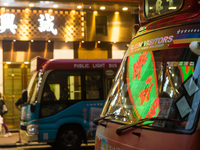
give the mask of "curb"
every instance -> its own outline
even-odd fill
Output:
[[[30,146],[36,146],[43,145],[47,145],[47,143],[14,143],[10,144],[2,144],[1,143],[0,148],[6,148],[13,147],[17,147]]]

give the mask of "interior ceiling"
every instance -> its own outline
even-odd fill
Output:
[[[123,6],[124,7],[126,7],[129,9],[126,11],[130,11],[133,13],[138,13],[139,0],[47,0],[39,1],[41,0],[0,0],[0,7],[35,7],[39,8],[56,9],[75,9],[73,10],[81,9],[84,11],[92,11],[96,10],[99,11],[101,6],[105,6],[105,10],[103,11],[122,11]],[[77,6],[82,6],[82,8],[77,8]],[[31,6],[29,5],[32,4]]]

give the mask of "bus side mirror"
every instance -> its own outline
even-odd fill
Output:
[[[194,41],[190,43],[189,47],[191,51],[197,55],[200,55],[200,42],[198,41]]]
[[[22,93],[22,98],[23,104],[27,102],[27,90],[23,90]]]

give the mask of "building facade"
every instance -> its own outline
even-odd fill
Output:
[[[12,129],[18,126],[20,112],[14,107],[14,104],[21,95],[21,91],[27,87],[29,80],[31,76],[30,71],[30,62],[33,57],[38,56],[50,59],[94,59],[111,58],[115,59],[122,58],[132,37],[135,35],[134,24],[138,21],[137,13],[122,11],[105,11],[83,10],[51,9],[31,7],[31,8],[19,8],[2,7],[0,10],[0,92],[4,94],[5,101],[7,105],[9,112],[5,117],[7,123]]]

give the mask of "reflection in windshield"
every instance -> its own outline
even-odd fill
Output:
[[[151,126],[163,127],[168,128],[175,129],[184,129],[188,123],[187,122],[189,114],[191,114],[190,107],[192,105],[194,94],[198,91],[198,87],[195,79],[193,85],[196,85],[196,88],[189,94],[188,85],[192,83],[187,81],[192,77],[198,57],[192,53],[189,49],[177,49],[175,50],[165,50],[150,52],[144,52],[128,56],[126,60],[122,65],[120,69],[118,77],[115,81],[111,90],[106,104],[102,113],[102,115],[110,114],[114,114],[118,117],[111,116],[110,118],[114,120],[132,123],[138,122],[140,120],[146,118],[153,118],[157,117],[162,118],[177,119],[177,120],[181,119],[184,121],[180,123],[175,122],[157,121],[151,121]],[[189,83],[185,88],[184,86],[186,82]],[[121,116],[127,116],[125,117],[119,117]],[[190,124],[194,124],[191,121]]]

